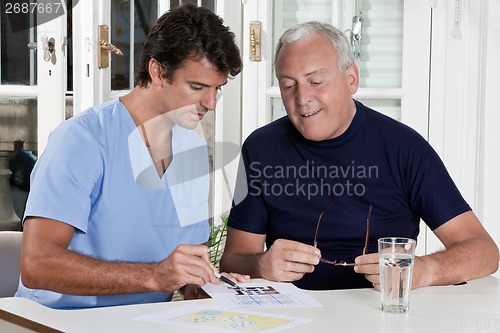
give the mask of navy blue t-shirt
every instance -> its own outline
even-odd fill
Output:
[[[234,205],[230,213],[228,225],[233,228],[257,234],[266,234],[266,247],[270,247],[276,239],[283,238],[297,241],[312,245],[318,219],[322,211],[335,199],[333,206],[323,215],[318,234],[318,247],[325,259],[350,262],[362,252],[365,240],[367,212],[372,205],[369,233],[369,253],[377,252],[377,239],[386,236],[396,236],[418,238],[420,217],[433,230],[452,218],[471,209],[453,182],[440,158],[424,138],[409,127],[371,109],[356,101],[357,111],[349,128],[339,137],[318,142],[305,139],[295,128],[286,116],[256,130],[247,139],[241,149],[247,181],[238,178]],[[335,266],[319,263],[313,272],[294,283],[301,288],[318,290],[372,287],[363,275],[355,273],[352,267]],[[245,186],[248,192],[242,201],[238,199]]]

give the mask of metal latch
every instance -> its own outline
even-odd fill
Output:
[[[250,24],[250,60],[253,61],[261,61],[261,22],[259,21],[251,21]]]
[[[346,32],[350,33],[350,40],[352,47],[353,53],[355,58],[359,58],[361,57],[362,27],[363,20],[361,15],[357,15],[353,17],[352,22],[352,30],[347,30]]]
[[[98,68],[105,68],[109,67],[109,52],[112,52],[118,55],[123,56],[123,52],[118,48],[109,42],[109,27],[105,25],[98,25],[98,38],[99,42],[98,49]]]

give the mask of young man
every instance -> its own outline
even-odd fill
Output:
[[[137,86],[127,95],[85,111],[62,124],[51,134],[47,147],[34,168],[24,221],[24,231],[21,261],[21,280],[16,296],[29,298],[53,308],[79,308],[165,301],[170,300],[173,292],[188,285],[201,286],[209,282],[220,283],[210,262],[206,243],[209,235],[208,214],[208,160],[204,143],[193,131],[208,110],[214,110],[218,91],[227,83],[228,76],[236,76],[243,67],[233,35],[218,16],[206,9],[185,5],[166,13],[156,21],[146,40],[136,78]],[[186,153],[196,159],[190,162],[202,168],[183,179],[183,170],[190,170],[190,165],[184,165]],[[235,275],[231,278],[243,282],[247,277]]]
[[[275,59],[276,74],[287,116],[257,130],[247,138],[242,150],[243,164],[247,176],[236,183],[249,191],[245,198],[236,202],[229,216],[227,241],[221,264],[222,269],[278,281],[293,281],[299,287],[310,289],[329,289],[374,287],[378,290],[380,281],[376,239],[386,236],[418,238],[420,217],[424,220],[446,247],[444,251],[416,258],[412,287],[453,284],[487,275],[497,270],[499,259],[498,248],[461,196],[438,156],[426,141],[410,128],[375,111],[352,99],[358,88],[359,78],[348,39],[337,28],[317,22],[309,22],[291,28],[285,32],[278,43]]]

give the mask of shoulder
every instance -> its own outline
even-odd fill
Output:
[[[125,108],[116,99],[90,108],[80,113],[75,115],[62,123],[50,134],[51,138],[66,140],[72,138],[79,140],[102,140],[105,135],[111,131],[115,131],[123,128],[123,126],[128,126],[126,118],[127,112]]]
[[[51,132],[44,153],[46,159],[49,156],[67,156],[67,158],[75,158],[81,156],[81,159],[91,159],[91,156],[95,156],[94,160],[116,145],[117,141],[127,142],[127,140],[121,140],[122,136],[128,136],[131,131],[128,128],[129,124],[125,125],[123,109],[120,111],[115,100],[88,109],[76,115],[60,124],[56,129]]]
[[[77,126],[86,127],[90,130],[102,128],[113,123],[115,123],[117,118],[123,118],[124,112],[128,112],[125,108],[118,100],[119,99],[115,99],[104,103],[90,108],[76,115],[68,120],[69,126]]]
[[[427,140],[415,130],[409,126],[397,120],[368,107],[356,101],[358,109],[363,111],[363,118],[362,133],[364,137],[371,139],[375,137],[379,140],[390,142],[392,146],[405,145],[412,145],[415,149],[415,145],[428,145]]]
[[[287,116],[284,116],[253,131],[244,142],[248,146],[254,145],[269,144],[282,140],[286,140],[297,133],[293,125]]]

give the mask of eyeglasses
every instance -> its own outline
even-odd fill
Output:
[[[323,216],[334,204],[336,200],[332,200],[324,209],[319,216],[316,227],[313,244],[316,249],[317,247],[317,243],[318,243],[317,239],[319,231],[319,227]],[[367,253],[368,244],[369,238],[369,228],[372,206],[370,203],[366,220],[366,227],[365,242],[364,247],[362,253],[363,255]],[[355,266],[355,263],[348,263],[344,261],[338,261],[336,260],[332,261],[324,258],[320,258],[320,262],[332,265],[339,266]]]

